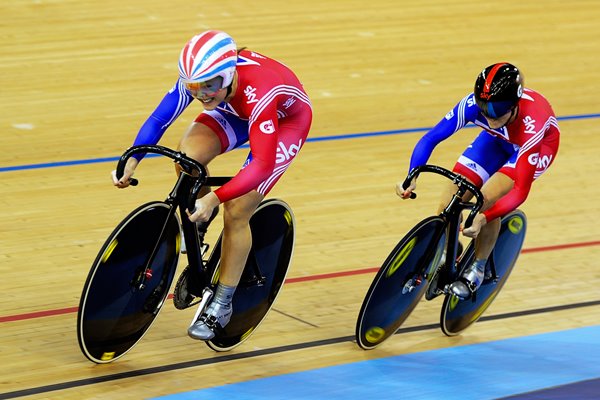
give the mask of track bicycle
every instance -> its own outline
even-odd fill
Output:
[[[464,268],[468,267],[474,258],[474,240],[470,241],[464,250],[460,252],[459,234],[463,211],[469,211],[464,227],[469,227],[483,205],[483,195],[479,189],[460,175],[435,165],[426,165],[412,169],[403,184],[404,189],[422,172],[435,173],[453,181],[458,189],[442,213],[424,219],[405,235],[391,252],[377,273],[367,292],[358,315],[355,334],[357,345],[366,350],[377,347],[397,331],[424,295],[427,301],[444,294],[440,318],[441,331],[448,336],[457,335],[477,321],[497,296],[510,274],[521,251],[526,231],[526,216],[521,210],[515,210],[502,218],[499,236],[486,265],[484,283],[467,299],[461,300],[450,292],[449,286],[459,279]],[[465,202],[461,199],[468,191],[474,195],[474,202]]]
[[[118,359],[130,351],[149,329],[167,299],[179,259],[182,237],[186,244],[188,266],[183,270],[176,285],[173,298],[176,308],[183,309],[198,305],[193,324],[212,298],[218,280],[220,265],[222,232],[209,254],[207,245],[187,216],[186,210],[193,211],[198,194],[204,185],[219,186],[229,181],[230,177],[208,177],[206,167],[182,153],[161,146],[143,146],[130,147],[121,157],[117,166],[117,176],[121,177],[128,159],[135,154],[154,153],[169,157],[182,168],[173,189],[165,200],[148,202],[135,209],[119,223],[102,246],[88,274],[79,304],[77,326],[79,346],[86,357],[94,363],[107,363]],[[252,246],[238,287],[233,298],[233,314],[230,322],[205,344],[215,351],[227,351],[246,341],[267,315],[282,287],[292,258],[295,238],[295,220],[290,206],[280,199],[267,199],[259,205],[251,218]],[[137,185],[137,180],[132,178],[131,185]]]

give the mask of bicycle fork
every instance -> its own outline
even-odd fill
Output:
[[[431,282],[432,278],[441,266],[441,252],[439,244],[440,241],[443,236],[443,231],[436,233],[435,239],[431,242],[438,243],[435,247],[433,253],[429,252],[426,258],[420,261],[420,266],[416,271],[405,283],[402,288],[402,294],[410,293],[425,281]]]

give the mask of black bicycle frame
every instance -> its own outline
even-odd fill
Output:
[[[446,250],[446,260],[456,260],[461,219],[461,215],[464,210],[471,210],[465,222],[465,229],[471,226],[474,218],[483,206],[484,198],[479,188],[467,180],[462,175],[454,173],[444,168],[433,165],[423,165],[410,171],[402,186],[406,189],[412,180],[418,177],[420,173],[425,172],[435,173],[443,176],[453,181],[457,188],[450,201],[440,215],[445,221],[446,232],[447,236],[446,241],[447,245]],[[456,263],[450,263],[450,268],[445,268],[444,271],[445,276],[441,277],[444,281],[448,282],[457,274],[456,267]],[[476,199],[475,203],[469,202],[464,202],[462,199],[467,192],[471,192]],[[411,197],[416,199],[416,195]]]
[[[195,224],[189,220],[186,211],[193,212],[195,208],[195,203],[202,186],[220,186],[228,181],[230,177],[208,177],[206,168],[198,162],[188,157],[183,153],[158,145],[143,145],[130,147],[121,157],[117,165],[116,174],[117,178],[122,177],[127,160],[135,154],[155,153],[173,159],[175,163],[181,166],[181,172],[172,190],[164,202],[171,205],[167,220],[179,209],[182,230],[187,250],[187,257],[190,268],[190,278],[192,285],[201,288],[205,285],[205,280],[210,277],[201,277],[200,271],[206,272],[203,261],[202,244],[199,240]],[[146,268],[148,268],[149,261],[153,259],[157,249],[155,248],[146,263]],[[137,179],[132,178],[130,182],[134,186],[138,184]],[[158,244],[164,233],[164,227],[159,237]]]

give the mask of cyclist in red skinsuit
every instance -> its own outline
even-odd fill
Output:
[[[277,61],[251,51],[244,50],[238,51],[232,38],[222,31],[207,31],[192,38],[181,51],[179,66],[180,77],[139,131],[133,145],[156,144],[166,130],[194,99],[199,100],[204,109],[186,131],[180,143],[179,149],[206,166],[217,156],[249,142],[250,153],[241,170],[227,183],[213,192],[207,187],[197,201],[195,211],[189,215],[190,221],[198,223],[201,235],[216,213],[221,202],[224,207],[224,225],[219,283],[214,298],[198,321],[189,328],[188,334],[195,339],[208,340],[213,339],[215,330],[223,327],[229,322],[232,313],[231,300],[238,284],[251,246],[249,219],[257,207],[293,161],[305,142],[312,120],[311,103],[299,80],[289,68]],[[126,187],[141,157],[129,159],[123,178],[119,180],[113,175],[114,185],[121,188]]]
[[[464,235],[475,239],[475,262],[465,270],[460,280],[451,285],[452,292],[460,298],[466,298],[481,285],[485,275],[485,265],[498,237],[501,217],[514,210],[526,200],[533,182],[547,170],[554,160],[558,150],[560,133],[555,115],[548,101],[540,94],[532,90],[523,88],[523,81],[519,70],[514,65],[499,62],[484,69],[477,79],[474,92],[465,97],[431,130],[417,143],[411,158],[410,169],[426,164],[435,146],[471,122],[484,129],[460,157],[453,169],[481,188],[485,201],[482,211],[476,216],[471,227],[463,230]],[[407,189],[402,188],[402,181],[396,187],[397,194],[406,200],[417,186],[414,180]],[[451,183],[444,193],[438,211],[442,211],[455,191],[455,186]]]
[[[524,89],[519,106],[518,114],[511,123],[506,125],[506,138],[504,132],[486,128],[486,131],[518,147],[515,162],[510,162],[500,168],[499,172],[511,178],[515,186],[483,213],[487,222],[503,216],[514,210],[526,200],[534,180],[538,178],[553,162],[558,149],[560,133],[554,113],[549,103],[541,94],[529,89]],[[469,168],[459,162],[454,170],[466,176],[472,175]],[[484,183],[473,176],[474,182],[480,186]]]

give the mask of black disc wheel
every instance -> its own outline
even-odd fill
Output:
[[[233,298],[233,314],[230,321],[223,330],[206,344],[215,351],[227,351],[246,341],[264,319],[272,307],[284,283],[292,258],[295,239],[295,223],[292,211],[286,203],[277,199],[271,199],[262,202],[253,215],[250,221],[252,236],[252,247],[241,279]],[[213,250],[213,255],[220,256],[221,237]],[[215,262],[211,257],[210,264]]]
[[[118,225],[105,242],[94,262],[88,275],[80,301],[77,328],[79,345],[84,355],[94,363],[108,363],[121,357],[126,353],[142,338],[157,316],[166,298],[176,270],[181,239],[178,220],[169,204],[162,202],[152,202],[143,205],[132,212]]]
[[[437,265],[434,265],[436,251],[444,231],[444,221],[438,216],[423,220],[416,226],[400,241],[389,255],[376,275],[364,299],[358,318],[355,332],[357,344],[362,348],[366,350],[372,349],[378,346],[397,331],[415,307],[425,292],[429,278]]]
[[[441,329],[447,336],[456,336],[477,321],[493,302],[507,280],[519,256],[525,237],[527,222],[525,214],[519,210],[515,210],[502,219],[500,232],[494,248],[486,266],[486,276],[482,284],[470,299],[460,300],[455,296],[448,293],[445,297],[440,318]],[[470,256],[461,261],[461,271],[474,258]],[[472,254],[471,245],[465,250],[465,254]]]

